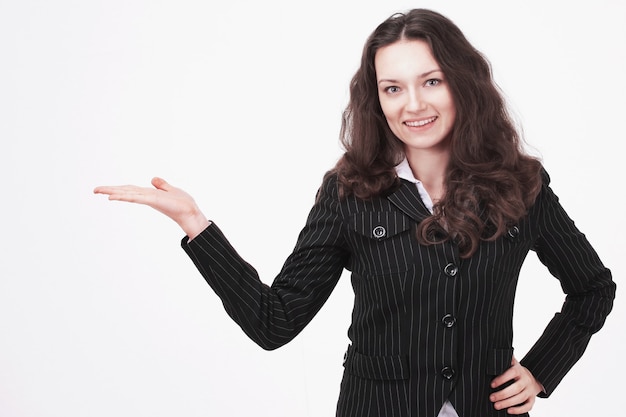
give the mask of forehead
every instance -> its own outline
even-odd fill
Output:
[[[386,46],[382,47],[376,52],[374,61],[377,79],[384,78],[399,78],[408,77],[412,78],[420,74],[437,69],[439,69],[439,65],[433,56],[431,49],[427,42],[422,40],[400,40]]]

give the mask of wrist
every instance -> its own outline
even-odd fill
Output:
[[[179,226],[181,227],[188,237],[189,241],[193,239],[197,236],[210,225],[209,220],[205,217],[203,213],[198,210],[192,214],[179,222]]]

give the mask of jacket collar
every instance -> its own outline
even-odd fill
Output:
[[[431,214],[424,204],[420,196],[415,184],[404,179],[400,179],[401,185],[399,187],[386,197],[393,204],[410,217],[416,221],[419,222],[431,215]]]

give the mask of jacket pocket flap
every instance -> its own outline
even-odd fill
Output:
[[[507,348],[503,349],[492,349],[488,352],[487,363],[487,374],[490,375],[496,376],[501,374],[511,367],[511,363],[513,355],[513,348]]]
[[[344,366],[348,373],[362,378],[376,380],[391,380],[408,379],[409,373],[408,357],[406,355],[386,356],[369,356],[358,353],[350,346],[345,356]]]
[[[387,211],[385,212],[363,212],[353,215],[352,222],[352,227],[354,231],[368,238],[379,240],[386,239],[410,229],[410,220],[404,215],[398,212]]]

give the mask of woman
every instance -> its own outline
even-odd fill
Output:
[[[228,313],[256,343],[266,349],[274,349],[293,339],[322,307],[345,268],[351,271],[355,300],[337,415],[358,417],[527,415],[537,396],[549,396],[584,351],[591,335],[600,329],[612,307],[616,286],[592,247],[562,209],[538,160],[526,155],[491,76],[489,64],[451,21],[432,11],[419,9],[390,17],[372,33],[365,46],[360,67],[352,81],[350,100],[341,128],[345,154],[326,176],[296,246],[270,288],[261,282],[253,268],[240,258],[216,225],[207,220],[188,194],[155,177],[152,188],[129,186],[95,188],[95,192],[109,195],[109,199],[150,205],[176,221],[187,235],[181,244],[211,287],[221,298]],[[566,302],[528,354],[518,363],[512,352],[512,311],[519,270],[528,251],[533,249],[566,291]]]

